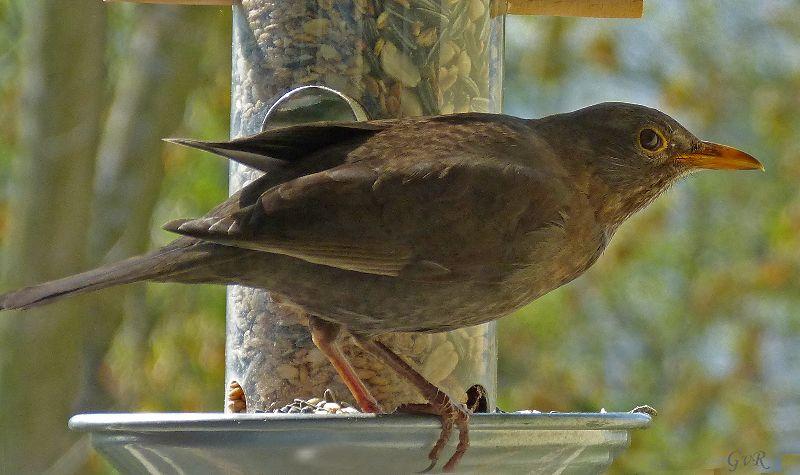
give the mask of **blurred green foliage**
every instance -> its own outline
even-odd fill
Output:
[[[11,3],[5,4],[0,3],[0,124],[4,124],[0,129],[0,183],[9,183],[10,163],[15,149],[14,145],[16,133],[15,122],[18,72],[16,52],[20,34],[18,10]],[[5,215],[6,198],[9,187],[3,186],[0,190],[0,241],[5,235],[6,222]]]
[[[105,383],[110,387],[122,410],[149,411],[218,411],[222,406],[224,382],[225,308],[225,289],[217,286],[148,285],[141,300],[134,299],[133,305],[141,303],[142,307],[128,310],[141,318],[129,318],[124,322],[109,354]],[[175,236],[161,229],[161,225],[177,216],[200,216],[227,197],[227,161],[184,147],[166,146],[163,153],[165,172],[158,204],[153,214],[152,248],[173,240]],[[204,11],[208,29],[197,34],[205,36],[206,53],[198,59],[202,66],[202,75],[186,85],[192,90],[183,124],[178,129],[178,135],[196,137],[227,138],[230,103],[230,14],[227,8],[201,7]],[[111,27],[115,40],[111,53],[110,77],[114,75],[114,65],[126,60],[126,40],[132,33],[130,29],[131,17],[138,6],[130,4],[113,5]]]
[[[542,18],[510,19],[507,37],[506,112],[531,116],[544,115],[613,99],[647,104],[671,114],[702,138],[749,150],[766,164],[767,174],[706,172],[688,178],[620,229],[606,253],[586,275],[500,322],[500,405],[508,408],[534,407],[540,410],[625,410],[647,402],[661,411],[652,428],[633,436],[632,448],[613,466],[618,473],[726,467],[724,460],[732,450],[763,450],[775,457],[784,450],[800,451],[800,382],[800,214],[799,161],[800,11],[798,2],[740,2],[686,1],[648,3],[643,21]]]
[[[800,408],[800,156],[800,4],[794,0],[765,2],[693,0],[667,2],[649,1],[642,21],[545,18],[508,19],[505,100],[507,113],[532,117],[568,110],[608,99],[645,103],[670,113],[704,139],[726,143],[751,152],[766,164],[767,174],[708,172],[687,179],[622,228],[603,257],[586,275],[500,322],[500,407],[566,411],[626,410],[647,402],[661,411],[650,430],[633,434],[631,447],[612,469],[621,474],[658,470],[692,470],[720,466],[732,450],[765,450],[769,456],[787,448],[790,431],[777,415],[780,408]],[[116,398],[119,411],[218,411],[222,406],[224,363],[224,289],[207,286],[150,285],[119,332],[103,370],[102,382]],[[153,248],[171,238],[158,227],[169,218],[200,215],[226,196],[226,163],[210,156],[173,146],[164,151],[166,174],[154,219]],[[225,9],[209,8],[206,34],[214,35],[203,58],[204,74],[190,85],[194,90],[181,132],[194,137],[225,138],[229,105],[229,14]],[[9,161],[14,157],[18,82],[16,1],[0,3],[0,181],[8,183]],[[110,82],[125,59],[133,5],[113,5],[109,54]],[[0,240],[5,227],[6,185],[0,193]],[[95,470],[108,470],[95,461]]]

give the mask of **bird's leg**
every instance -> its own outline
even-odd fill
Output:
[[[416,387],[428,403],[424,404],[407,404],[397,409],[406,412],[433,414],[441,417],[442,429],[440,436],[428,456],[432,464],[424,471],[430,471],[435,465],[455,426],[459,431],[459,442],[455,452],[443,467],[444,472],[453,471],[469,446],[469,437],[468,424],[471,412],[463,405],[455,401],[429,381],[389,348],[382,343],[361,335],[353,335],[357,342],[362,349],[378,358]]]
[[[337,341],[341,329],[341,325],[323,320],[309,315],[308,318],[312,339],[317,348],[327,357],[353,396],[363,412],[372,413],[379,413],[383,412],[382,408],[363,383],[346,357],[341,351]]]

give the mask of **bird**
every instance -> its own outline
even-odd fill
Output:
[[[181,236],[158,250],[79,274],[0,295],[0,310],[23,309],[49,303],[66,296],[139,281],[233,284],[266,289],[306,315],[313,342],[330,361],[364,412],[382,412],[381,408],[337,345],[342,332],[348,332],[362,349],[380,359],[419,390],[427,402],[404,408],[441,417],[441,435],[428,455],[432,469],[455,429],[459,432],[458,446],[442,469],[453,471],[469,446],[469,410],[434,385],[375,337],[392,332],[443,332],[496,320],[582,275],[598,259],[621,224],[686,175],[702,169],[765,170],[759,160],[735,148],[701,140],[665,113],[642,105],[610,102],[532,120],[502,114],[470,113],[352,122],[318,122],[273,129],[248,137],[219,142],[179,139],[166,140],[216,154],[265,173],[202,217],[170,221],[164,228]]]

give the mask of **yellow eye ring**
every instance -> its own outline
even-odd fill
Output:
[[[646,127],[641,130],[638,135],[639,145],[645,150],[651,153],[659,152],[665,148],[667,144],[666,140],[661,133],[654,129],[649,127]]]

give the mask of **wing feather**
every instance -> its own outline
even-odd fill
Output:
[[[163,140],[173,143],[210,152],[261,171],[268,172],[280,165],[279,161],[292,162],[300,160],[326,147],[347,142],[357,142],[390,126],[393,121],[388,120],[364,122],[323,122],[273,129],[254,135],[228,141],[212,142],[180,138],[168,138]]]
[[[287,179],[269,179],[249,185],[240,196],[237,206],[219,207],[204,218],[172,221],[165,226],[169,231],[226,245],[290,256],[314,263],[362,273],[426,281],[474,279],[494,280],[523,266],[535,243],[524,237],[556,220],[565,209],[569,188],[563,169],[559,169],[547,144],[532,136],[524,120],[501,116],[469,114],[440,117],[359,123],[354,133],[352,124],[309,125],[267,132],[237,148],[254,154],[273,154],[270,160],[288,164]],[[306,162],[302,172],[291,171],[299,158]]]

